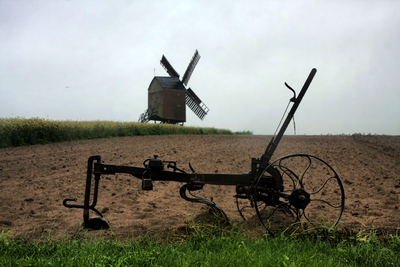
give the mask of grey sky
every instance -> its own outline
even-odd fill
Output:
[[[0,117],[38,117],[59,120],[98,120],[137,121],[140,115],[147,107],[147,89],[154,75],[168,76],[159,63],[163,53],[179,73],[183,74],[195,50],[199,51],[201,58],[188,84],[211,110],[202,122],[188,108],[186,125],[225,128],[235,131],[249,130],[257,134],[273,134],[291,94],[284,86],[284,81],[299,91],[312,68],[317,68],[318,72],[295,116],[297,134],[351,134],[356,132],[400,135],[400,15],[400,1],[217,1],[76,1],[19,1],[1,0],[0,8]],[[286,133],[294,134],[291,125]]]

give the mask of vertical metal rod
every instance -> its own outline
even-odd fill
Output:
[[[85,191],[84,205],[84,209],[83,213],[84,223],[87,223],[89,219],[89,213],[91,188],[91,181],[93,169],[93,163],[95,159],[98,163],[99,162],[101,161],[101,157],[97,155],[94,156],[90,156],[88,160],[87,175]]]

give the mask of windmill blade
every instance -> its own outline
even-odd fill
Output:
[[[196,50],[193,57],[192,57],[191,61],[188,66],[184,74],[182,81],[185,86],[187,86],[187,84],[191,76],[193,71],[197,64],[200,58],[200,56],[197,50]]]
[[[180,76],[172,66],[164,55],[163,54],[161,61],[160,59],[160,63],[166,71],[171,77],[178,77],[179,79],[179,75]]]
[[[209,110],[209,109],[200,99],[193,91],[190,87],[189,89],[186,90],[186,94],[185,101],[186,99],[186,104],[202,121],[204,118],[207,114]]]

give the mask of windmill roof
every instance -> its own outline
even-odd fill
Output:
[[[155,79],[157,79],[160,83],[163,88],[178,89],[186,90],[186,89],[183,84],[179,79],[178,77],[164,77],[156,76]]]

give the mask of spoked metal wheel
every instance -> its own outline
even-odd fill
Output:
[[[283,230],[296,224],[301,224],[305,227],[323,227],[331,229],[338,224],[343,212],[345,199],[343,186],[341,180],[336,172],[328,163],[317,157],[305,154],[295,154],[283,157],[271,163],[269,167],[272,167],[280,172],[283,182],[283,186],[282,190],[272,189],[265,185],[265,180],[262,175],[256,182],[254,194],[254,200],[256,212],[259,219],[267,230]]]
[[[243,220],[247,221],[251,220],[255,218],[257,214],[255,208],[256,205],[262,205],[262,202],[256,202],[254,198],[254,185],[252,186],[248,186],[246,192],[242,194],[236,196],[236,203],[238,211]],[[269,188],[278,188],[283,184],[282,178],[279,172],[271,166],[267,168],[262,177],[262,184]],[[277,197],[269,198],[269,202],[273,201],[277,201]]]

